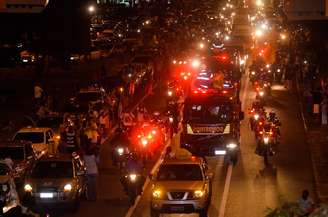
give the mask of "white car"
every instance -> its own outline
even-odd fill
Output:
[[[41,127],[25,127],[21,129],[14,135],[13,140],[16,141],[28,141],[32,143],[33,150],[34,150],[37,156],[40,156],[47,153],[50,154],[54,154],[56,153],[58,144],[60,137],[59,135],[55,135],[52,129],[51,128]]]

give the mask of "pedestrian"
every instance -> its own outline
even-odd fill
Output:
[[[328,122],[327,118],[328,119],[327,117],[328,113],[327,115],[328,109],[328,98],[326,94],[323,97],[323,99],[321,103],[321,120],[322,118],[321,123],[323,125],[327,125],[328,123],[326,122]]]
[[[96,201],[97,199],[97,178],[98,174],[97,159],[95,155],[94,149],[92,145],[91,147],[89,144],[85,153],[84,158],[86,168],[87,184],[87,199],[91,201]]]
[[[39,106],[43,104],[44,93],[44,90],[42,89],[40,84],[36,84],[34,87],[34,97],[35,103],[38,107]]]
[[[314,208],[314,204],[313,200],[309,197],[309,191],[305,189],[305,190],[302,191],[302,195],[300,199],[298,201],[299,209],[300,207],[301,216],[307,216],[313,212]]]

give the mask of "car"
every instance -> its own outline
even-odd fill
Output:
[[[59,154],[61,155],[48,156],[42,159],[35,164],[30,174],[26,179],[24,187],[25,196],[30,197],[35,204],[37,209],[46,205],[53,205],[57,207],[69,208],[76,212],[81,198],[86,193],[86,169],[83,160],[77,155],[73,156],[68,154]]]
[[[200,217],[207,217],[207,210],[209,206],[211,197],[211,175],[208,171],[204,160],[193,156],[183,159],[166,159],[159,167],[155,174],[151,176],[152,184],[151,207],[151,217],[157,217],[162,213],[192,213],[194,212],[199,213]]]
[[[52,154],[56,153],[58,144],[58,141],[52,129],[51,128],[43,127],[33,127],[30,126],[22,128],[13,136],[13,141],[28,141],[32,143],[33,150],[34,150],[38,158],[45,154]]]
[[[11,209],[19,205],[19,199],[14,180],[12,175],[12,171],[6,163],[2,162],[0,162],[0,196],[1,198],[5,198],[5,204],[2,210],[4,214],[8,212]]]
[[[70,107],[73,111],[82,112],[88,112],[90,108],[95,108],[104,104],[106,97],[106,93],[104,89],[95,87],[91,87],[89,88],[82,89],[77,93],[76,97],[71,98],[70,103]]]
[[[37,158],[32,147],[32,143],[31,142],[23,141],[18,141],[14,142],[10,141],[3,141],[1,142],[0,143],[0,159],[4,159],[8,157],[12,160],[14,164],[12,170],[13,170],[13,174],[16,185],[24,184],[23,183],[26,175],[32,167],[35,162],[36,158]]]

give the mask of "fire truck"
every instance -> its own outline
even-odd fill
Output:
[[[244,118],[244,114],[241,110],[241,103],[239,97],[239,90],[230,83],[224,83],[222,88],[196,88],[186,97],[183,112],[183,121],[182,123],[183,129],[180,140],[180,146],[186,149],[196,156],[225,156],[228,162],[236,163],[237,161],[240,142],[240,121]],[[204,79],[202,85],[208,87],[207,85],[204,85]]]

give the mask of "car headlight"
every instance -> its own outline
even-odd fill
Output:
[[[70,184],[66,184],[64,187],[64,191],[69,192],[72,190],[72,185]]]
[[[25,184],[24,189],[25,192],[32,192],[33,189],[31,185],[29,184]]]
[[[129,178],[132,182],[135,182],[137,177],[137,175],[135,174],[131,174],[130,173]]]
[[[230,149],[235,149],[237,146],[237,144],[233,143],[229,143],[229,145],[228,143],[226,147]]]
[[[152,194],[154,198],[160,198],[162,193],[160,190],[154,190]]]
[[[196,198],[200,198],[204,196],[204,191],[200,190],[195,190],[194,193],[194,197]]]

